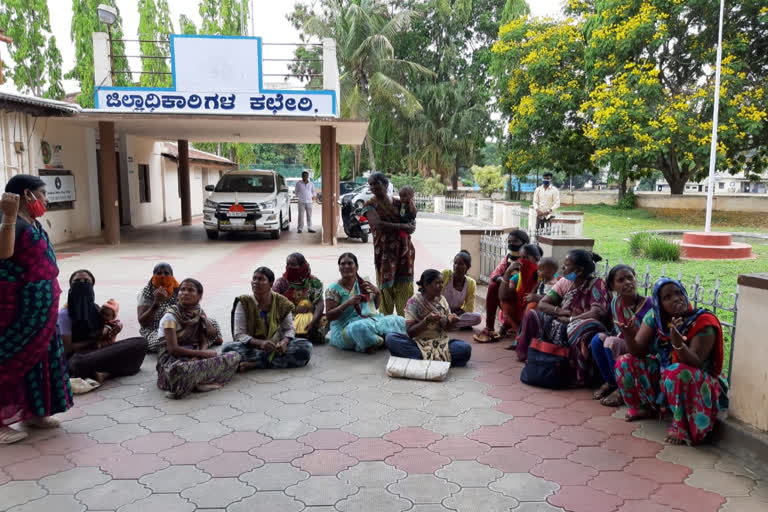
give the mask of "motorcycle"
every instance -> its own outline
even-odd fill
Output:
[[[341,215],[345,234],[350,238],[358,238],[364,243],[368,242],[370,231],[367,218],[362,213],[360,208],[356,208],[352,202],[351,197],[345,197],[342,201]]]

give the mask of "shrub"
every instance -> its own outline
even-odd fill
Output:
[[[475,180],[479,186],[484,197],[490,197],[495,192],[503,192],[505,183],[505,178],[501,172],[501,167],[492,165],[481,167],[476,165],[471,168],[475,178]]]
[[[655,261],[678,261],[680,258],[680,247],[672,241],[666,239],[647,232],[639,232],[631,235],[629,242],[630,251],[635,256],[642,256]]]
[[[428,176],[424,181],[423,190],[423,194],[430,196],[441,196],[445,194],[446,187],[441,181],[439,176],[434,173],[434,170],[429,178]]]
[[[632,255],[636,256],[640,256],[644,253],[648,246],[648,243],[652,235],[647,232],[638,232],[632,234],[629,240],[629,245]]]
[[[617,205],[617,208],[623,210],[630,210],[636,208],[636,197],[633,190],[631,189],[626,191],[624,195]]]
[[[403,174],[399,174],[397,175],[392,175],[391,178],[392,184],[396,192],[405,185],[411,185],[416,193],[424,193],[424,177],[418,174],[411,176]]]

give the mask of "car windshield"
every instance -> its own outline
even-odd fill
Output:
[[[226,175],[220,179],[215,189],[216,192],[221,192],[260,193],[270,193],[275,191],[275,184],[273,176],[269,175]]]

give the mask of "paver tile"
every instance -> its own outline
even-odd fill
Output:
[[[481,464],[474,460],[456,460],[435,472],[438,477],[457,484],[461,487],[484,487],[503,476],[502,472],[485,464]]]
[[[614,512],[624,502],[616,496],[602,492],[587,486],[583,486],[579,485],[575,486],[568,485],[563,487],[547,500],[552,504],[556,506],[560,506],[571,512]]]
[[[89,433],[89,436],[100,443],[121,443],[144,435],[150,432],[148,430],[136,424],[117,424],[112,426]]]
[[[614,435],[626,435],[630,434],[640,426],[635,422],[629,422],[609,416],[599,416],[597,417],[593,417],[586,421],[582,426]]]
[[[596,416],[609,416],[614,413],[616,408],[612,407],[608,407],[601,404],[600,401],[589,398],[589,399],[576,400],[566,406],[566,408],[586,413],[589,417]]]
[[[259,492],[227,507],[227,512],[271,512],[275,511],[288,512],[298,512],[302,510],[307,510],[303,503],[285,495],[283,492],[268,491],[266,492]]]
[[[98,466],[107,461],[131,455],[131,452],[118,444],[96,444],[96,445],[68,454],[67,457],[72,463],[78,466]]]
[[[236,431],[257,431],[266,424],[274,421],[273,418],[262,412],[246,412],[246,413],[221,421],[222,424]]]
[[[285,489],[285,494],[293,497],[310,506],[334,505],[339,501],[357,492],[358,487],[343,482],[335,476],[311,476],[311,477]]]
[[[418,393],[393,393],[390,395],[383,395],[376,400],[378,403],[383,404],[396,410],[400,411],[412,409],[423,409],[428,405],[431,400],[442,400],[439,398],[429,399]]]
[[[100,414],[109,415],[116,412],[124,411],[125,409],[129,409],[134,406],[131,403],[127,402],[121,398],[111,398],[83,405],[78,403],[78,406],[86,415],[93,416]]]
[[[464,436],[476,429],[481,425],[479,423],[465,417],[439,417],[431,420],[423,425],[424,428],[429,429],[447,436]]]
[[[491,447],[488,445],[466,437],[450,436],[437,441],[429,446],[428,449],[436,453],[455,460],[473,460],[482,455],[490,451]]]
[[[42,453],[34,447],[27,444],[17,443],[18,444],[7,445],[3,445],[3,456],[0,460],[0,467],[4,467],[21,462],[39,457]]]
[[[239,479],[259,491],[282,491],[288,487],[296,484],[301,481],[306,480],[310,475],[306,472],[287,463],[269,463],[240,475]]]
[[[222,421],[242,414],[242,411],[236,409],[228,405],[214,405],[196,411],[190,414],[189,415],[202,423]]]
[[[137,479],[146,474],[152,473],[169,466],[169,464],[165,459],[153,454],[131,454],[127,456],[108,460],[101,463],[101,468],[117,479]]]
[[[494,447],[487,453],[478,457],[477,461],[495,468],[507,473],[527,472],[543,460],[536,456],[525,452],[515,447]]]
[[[120,507],[147,497],[151,494],[151,490],[135,481],[131,480],[113,480],[98,486],[78,492],[75,496],[76,499],[92,510],[116,510]]]
[[[59,435],[35,442],[34,447],[43,455],[64,455],[93,446],[97,443],[85,434],[70,434],[62,432]],[[4,445],[3,450],[9,448]],[[6,460],[5,453],[2,459]]]
[[[506,401],[520,401],[531,394],[530,388],[520,385],[495,385],[489,387],[486,392],[487,395]]]
[[[195,505],[183,498],[175,494],[153,494],[153,495],[122,507],[117,512],[193,512],[195,509]]]
[[[519,502],[513,498],[504,495],[500,493],[478,488],[464,488],[455,494],[442,500],[443,505],[451,509],[461,512],[492,511],[507,511],[518,506]]]
[[[316,449],[338,449],[357,440],[357,436],[339,429],[320,429],[299,438],[298,441],[303,443]]]
[[[765,512],[768,503],[753,497],[731,497],[726,499],[726,504],[721,507],[720,512]]]
[[[223,508],[255,493],[256,490],[235,478],[215,478],[196,486],[187,489],[182,492],[181,496],[196,504],[198,508]]]
[[[574,425],[580,425],[590,418],[589,414],[579,411],[567,408],[550,408],[539,413],[534,417],[545,420],[561,426]]]
[[[687,467],[653,458],[638,458],[634,460],[624,469],[627,473],[654,481],[660,483],[682,483],[692,471]]]
[[[314,450],[314,451],[299,458],[294,459],[291,464],[302,469],[312,475],[335,475],[341,471],[357,464],[358,460],[336,450]]]
[[[259,458],[267,462],[289,462],[303,455],[313,451],[313,448],[295,440],[274,440],[265,444],[249,450],[250,454]]]
[[[293,404],[289,406],[278,401],[276,406],[267,410],[265,414],[270,417],[270,421],[275,419],[282,420],[299,420],[304,417],[319,411],[308,404]]]
[[[523,400],[531,403],[549,408],[558,408],[565,407],[574,401],[574,399],[567,396],[565,392],[540,391],[538,392],[530,392]]]
[[[209,443],[226,452],[246,452],[256,447],[261,446],[271,441],[271,439],[256,432],[235,432],[214,440]]]
[[[405,472],[395,467],[380,461],[367,461],[362,462],[343,471],[338,474],[338,478],[346,483],[360,487],[379,487],[383,488],[404,478],[408,475]]]
[[[565,509],[558,507],[553,506],[546,502],[529,502],[525,503],[521,503],[519,507],[513,510],[515,512],[565,512]]]
[[[496,410],[508,414],[514,417],[532,417],[543,411],[547,409],[545,407],[518,400],[505,400],[493,407]]]
[[[38,482],[32,481],[12,481],[0,486],[0,510],[6,510],[18,505],[40,498],[46,495],[46,491]]]
[[[446,508],[441,504],[416,504],[407,512],[451,512],[451,509]]]
[[[587,484],[591,487],[607,493],[616,495],[625,500],[646,500],[660,486],[656,482],[621,471],[602,471],[593,479]]]
[[[237,477],[250,470],[261,466],[265,463],[261,460],[245,452],[226,452],[222,454],[198,463],[196,466],[216,478],[221,477]]]
[[[223,451],[206,442],[187,443],[161,452],[157,455],[159,455],[170,463],[175,465],[184,464],[195,464],[221,454]]]
[[[62,455],[53,455],[49,456],[40,456],[36,458],[15,463],[5,467],[3,471],[9,475],[13,480],[37,480],[49,475],[65,471],[74,467],[66,457]]]
[[[140,407],[134,407],[115,413],[109,414],[109,417],[119,423],[138,423],[160,417],[164,415],[164,413],[155,407],[147,406]]]
[[[149,390],[149,386],[144,386],[137,384],[119,383],[112,379],[113,386],[107,388],[105,383],[98,391],[98,394],[105,398],[124,398],[145,393]]]
[[[505,426],[516,431],[520,434],[525,436],[532,435],[548,435],[558,428],[558,425],[548,421],[529,417],[516,417],[506,422],[504,425]]]
[[[108,482],[112,478],[98,468],[92,467],[78,467],[42,478],[39,482],[50,494],[75,494],[80,491],[86,489]]]
[[[486,408],[470,408],[470,409],[462,413],[459,418],[478,425],[491,425],[500,426],[513,419],[512,415],[494,409]]]
[[[174,432],[197,425],[199,422],[186,415],[169,415],[164,415],[141,421],[140,425],[153,432]]]
[[[273,395],[273,398],[287,404],[305,404],[320,396],[316,393],[307,389],[293,389],[288,391],[283,392]]]
[[[394,408],[379,402],[371,401],[361,401],[342,410],[361,420],[369,420],[380,419],[384,417],[395,410]]]
[[[402,427],[418,427],[423,425],[431,420],[433,416],[423,410],[413,409],[405,409],[401,410],[396,410],[386,415],[384,419]]]
[[[130,450],[135,453],[157,453],[185,443],[185,441],[171,433],[163,432],[150,433],[122,443],[122,446]]]
[[[224,426],[220,423],[216,422],[208,422],[206,423],[199,423],[181,429],[174,432],[177,436],[182,438],[189,442],[207,442],[217,438],[222,437],[232,432],[230,428]]]
[[[531,471],[532,474],[557,483],[563,486],[582,486],[598,474],[596,470],[569,460],[553,459],[549,459],[536,466]]]
[[[632,457],[601,447],[581,447],[568,456],[568,460],[592,467],[598,470],[604,471],[613,470],[621,470],[632,461]]]
[[[336,505],[336,510],[343,512],[373,511],[380,512],[402,512],[408,510],[412,510],[413,503],[408,500],[394,495],[388,492],[384,489],[374,488],[362,488],[357,493],[339,501]]]
[[[639,438],[632,435],[620,435],[618,436],[612,436],[601,445],[604,448],[612,450],[616,452],[622,453],[631,457],[655,457],[663,447],[658,443]]]
[[[85,416],[69,421],[65,421],[61,423],[61,428],[65,431],[71,433],[77,433],[88,434],[98,430],[118,424],[112,419],[105,415],[100,415],[98,416]]]
[[[263,434],[274,439],[295,439],[318,429],[298,420],[274,420],[259,427],[258,431]]]
[[[471,408],[471,405],[460,402],[456,399],[448,399],[450,400],[432,401],[424,408],[424,412],[432,416],[447,417],[454,417],[458,416],[462,413]]]
[[[387,488],[389,492],[396,494],[415,503],[437,503],[441,502],[443,498],[452,494],[460,490],[460,486],[444,480],[433,475],[427,475],[411,474],[395,483],[388,486]]]
[[[515,446],[520,449],[544,459],[563,459],[579,448],[574,444],[549,437],[539,436],[530,436]]]
[[[724,473],[715,469],[694,469],[693,473],[684,482],[692,487],[698,488],[714,492],[726,497],[731,497],[748,496],[750,492],[755,486],[755,480],[729,473]]]
[[[554,438],[569,442],[578,446],[598,446],[606,440],[610,438],[610,434],[581,426],[563,426],[551,433]]]
[[[316,411],[311,414],[301,418],[302,422],[315,428],[323,428],[327,429],[334,428],[339,428],[350,423],[357,420],[358,418],[352,415],[339,411]]]
[[[362,438],[347,445],[340,448],[341,452],[360,461],[382,461],[388,457],[402,450],[402,446],[381,438]]]
[[[40,499],[28,502],[22,505],[11,508],[9,512],[48,512],[51,510],[56,510],[56,512],[81,512],[85,511],[85,506],[77,501],[72,496],[58,495],[50,495]]]
[[[556,483],[525,473],[507,473],[497,480],[491,483],[489,487],[493,490],[502,493],[507,496],[512,497],[520,501],[544,501],[550,496],[554,494],[561,486]]]
[[[619,507],[618,512],[680,512],[679,509],[675,509],[649,500],[627,500]]]
[[[305,404],[320,411],[339,411],[343,409],[352,409],[359,403],[355,400],[339,395],[323,395]],[[322,393],[322,389],[318,391]]]
[[[675,508],[688,512],[714,512],[718,511],[721,505],[725,503],[725,498],[717,494],[704,490],[691,487],[684,484],[662,484],[658,490],[651,496],[651,500]]]
[[[433,431],[418,427],[403,427],[384,435],[384,439],[396,443],[405,448],[414,447],[425,447],[442,438],[443,436]]]
[[[142,476],[138,482],[148,487],[155,493],[180,493],[186,489],[203,483],[211,479],[211,475],[195,467],[187,465],[173,466]]]
[[[341,430],[345,431],[360,437],[381,437],[389,433],[398,428],[398,425],[381,418],[375,419],[360,419],[342,427]]]
[[[62,422],[75,420],[86,416],[86,413],[76,406],[74,406],[65,412],[53,415]]]
[[[425,448],[404,448],[403,450],[385,459],[386,463],[394,466],[404,471],[409,474],[417,474],[421,473],[428,474],[432,474],[441,467],[451,462],[449,458],[440,455]]]
[[[657,455],[658,459],[686,466],[692,469],[712,469],[719,460],[719,455],[706,451],[706,447],[675,446],[669,445],[663,448]]]

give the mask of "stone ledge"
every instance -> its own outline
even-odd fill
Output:
[[[768,273],[755,273],[751,274],[743,274],[738,276],[737,282],[739,286],[743,286],[748,287],[766,290],[768,290]]]
[[[763,478],[768,477],[768,468],[765,463],[768,459],[768,433],[760,431],[738,420],[729,417],[725,419],[718,419],[712,435],[713,444],[724,451],[733,455],[745,463],[748,468]]]

